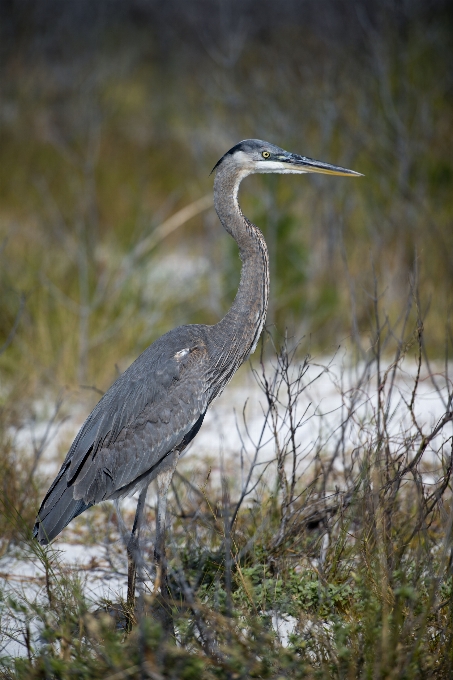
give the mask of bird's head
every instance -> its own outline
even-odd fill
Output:
[[[212,172],[219,171],[227,166],[234,166],[241,178],[253,173],[274,173],[283,174],[316,173],[343,176],[361,176],[361,173],[341,167],[289,152],[277,146],[258,139],[250,139],[242,141],[230,149],[218,162],[214,167]]]

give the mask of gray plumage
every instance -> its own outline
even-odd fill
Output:
[[[171,330],[148,347],[108,390],[88,417],[74,441],[57,476],[43,500],[34,529],[34,534],[42,544],[48,543],[75,517],[94,504],[110,499],[116,499],[146,488],[153,479],[168,471],[172,473],[179,454],[197,434],[209,405],[221,392],[239,367],[255,349],[265,321],[269,290],[269,273],[267,248],[260,230],[243,216],[237,201],[238,186],[244,177],[254,172],[269,173],[323,172],[329,174],[357,175],[358,173],[293,154],[260,140],[245,140],[231,149],[215,166],[214,204],[222,225],[237,242],[242,263],[240,284],[232,306],[224,318],[216,325],[188,325]]]

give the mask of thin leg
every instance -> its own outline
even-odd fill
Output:
[[[128,565],[128,578],[127,601],[127,628],[130,630],[133,620],[133,615],[135,608],[135,593],[137,569],[137,563],[140,559],[139,546],[139,538],[140,530],[143,518],[145,503],[148,487],[147,485],[140,493],[131,534],[127,547]]]
[[[165,595],[164,591],[166,588],[166,568],[165,545],[166,518],[167,500],[168,491],[179,457],[179,452],[175,452],[171,466],[157,476],[158,498],[156,529],[156,536],[154,553],[154,557],[156,565],[156,578],[154,586],[154,592],[160,589],[162,594]]]

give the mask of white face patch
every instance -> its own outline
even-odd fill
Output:
[[[256,164],[250,157],[248,154],[242,151],[236,151],[233,156],[235,162],[244,172],[244,177],[251,173],[255,172]]]
[[[287,163],[279,161],[257,161],[255,164],[255,173],[266,173],[289,174],[299,174],[306,173],[309,171],[303,167],[305,166],[297,166],[291,165]]]
[[[241,151],[239,151],[234,154],[233,158],[238,167],[239,171],[236,176],[236,180],[235,184],[233,188],[233,196],[236,203],[237,203],[237,197],[240,183],[247,176],[256,172],[256,164],[250,159],[248,155]]]

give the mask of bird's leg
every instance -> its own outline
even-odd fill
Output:
[[[139,535],[144,513],[144,509],[148,486],[146,486],[140,493],[131,534],[127,547],[128,565],[127,611],[127,627],[129,631],[131,629],[135,607],[135,593],[137,569],[137,563],[140,559],[139,546]]]
[[[167,499],[168,489],[172,479],[179,457],[179,452],[175,451],[173,455],[171,466],[157,476],[158,498],[156,529],[156,536],[154,553],[154,557],[156,565],[156,577],[154,587],[154,594],[160,589],[162,594],[165,596],[164,590],[166,590],[166,567],[165,544],[166,519]]]

